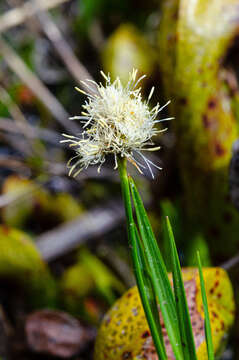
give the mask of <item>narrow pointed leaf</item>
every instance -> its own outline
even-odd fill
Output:
[[[136,238],[135,242],[137,254],[136,261],[134,265],[136,279],[142,303],[145,313],[150,329],[159,358],[163,360],[167,360],[166,352],[163,340],[162,331],[159,316],[159,312],[157,304],[156,297],[152,284],[148,268],[143,249],[138,232],[134,223],[134,231]]]
[[[202,269],[201,261],[199,252],[197,252],[197,256],[199,272],[201,289],[202,300],[203,304],[205,321],[204,325],[205,331],[206,340],[208,356],[208,360],[214,360],[214,354],[212,337],[210,321],[208,308],[208,304],[207,299],[205,286]]]
[[[171,266],[173,277],[174,292],[176,301],[176,306],[179,322],[181,337],[183,352],[185,360],[197,360],[195,345],[190,317],[188,307],[184,286],[181,269],[176,247],[173,233],[171,225],[168,217],[166,217],[166,223],[168,231],[169,242],[170,248],[170,252]]]
[[[152,284],[158,299],[160,307],[169,338],[176,360],[183,360],[183,356],[180,333],[178,321],[175,301],[172,289],[168,277],[167,271],[149,221],[140,196],[132,179],[130,177],[129,181],[133,200],[135,208],[138,225],[144,248],[152,280]]]
[[[134,222],[133,215],[130,193],[129,183],[126,168],[126,163],[125,159],[118,159],[119,167],[119,172],[121,180],[122,193],[123,197],[126,215],[128,236],[130,244],[132,260],[137,284],[146,315],[148,321],[155,345],[156,350],[160,360],[166,360],[164,346],[161,331],[160,323],[158,319],[159,314],[155,307],[156,299],[155,295],[149,290],[153,288],[147,279],[144,283],[142,275],[141,269],[145,269],[147,273],[146,264],[142,256],[140,257],[142,253],[140,246],[140,242],[139,235],[136,243],[137,230]]]

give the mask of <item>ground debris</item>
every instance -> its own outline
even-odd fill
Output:
[[[66,313],[60,311],[46,310],[40,310],[42,311],[37,311],[29,315],[25,324],[25,329],[28,346],[32,351],[60,357],[67,358],[79,354],[89,343],[94,337],[94,331],[82,325],[80,321],[71,316]]]

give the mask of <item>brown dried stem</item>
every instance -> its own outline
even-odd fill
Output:
[[[10,29],[11,28],[19,25],[40,11],[50,9],[58,6],[61,4],[68,2],[70,0],[41,0],[37,8],[34,3],[35,2],[29,1],[18,7],[10,10],[5,13],[1,16],[0,17],[0,33]]]
[[[93,79],[90,74],[85,67],[81,64],[64,38],[59,29],[53,21],[49,13],[43,11],[38,13],[37,17],[45,34],[52,43],[56,51],[71,74],[81,86],[85,91],[89,92],[89,89],[80,81],[88,79],[94,80]],[[38,4],[39,4],[39,1],[34,1]]]
[[[18,77],[22,80],[35,95],[35,96],[39,98],[50,112],[55,118],[65,129],[73,131],[79,131],[78,126],[75,124],[68,121],[69,115],[64,108],[60,103],[48,89],[33,72],[29,69],[18,55],[7,43],[1,35],[0,37],[0,52],[3,56],[5,61],[11,70],[16,73]]]
[[[110,202],[103,207],[96,208],[79,217],[72,221],[66,223],[40,236],[36,240],[36,244],[43,257],[46,261],[50,261],[72,250],[78,246],[87,242],[89,242],[113,229],[124,217],[124,210],[122,204],[118,199]]]
[[[0,130],[1,130],[15,134],[19,134],[21,133],[25,134],[23,135],[32,139],[40,139],[45,141],[53,145],[60,146],[59,142],[60,138],[59,134],[56,132],[52,130],[41,128],[27,124],[19,123],[14,122],[10,119],[6,118],[1,118],[0,116]]]

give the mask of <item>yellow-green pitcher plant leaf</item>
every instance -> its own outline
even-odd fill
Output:
[[[159,27],[158,46],[158,57],[166,98],[171,98],[172,102],[170,111],[176,118],[173,122],[177,137],[177,152],[179,159],[179,165],[185,191],[185,201],[190,220],[191,226],[196,228],[201,227],[206,238],[210,239],[210,247],[213,253],[223,257],[233,253],[238,247],[238,240],[236,235],[239,229],[239,215],[233,207],[228,196],[228,167],[231,155],[231,147],[238,134],[238,125],[235,112],[235,100],[238,96],[237,91],[231,91],[230,87],[225,79],[228,72],[224,67],[224,60],[238,30],[239,26],[239,21],[237,17],[238,0],[164,0],[162,4],[162,16]],[[226,238],[228,245],[225,249],[224,242]]]
[[[11,175],[4,181],[1,193],[13,200],[4,206],[1,213],[3,221],[6,225],[16,228],[23,229],[23,230],[29,226],[34,228],[34,225],[38,225],[42,222],[44,224],[48,222],[50,227],[52,225],[57,225],[65,221],[69,221],[82,214],[84,210],[81,204],[70,194],[63,192],[53,194],[41,184],[27,178],[19,177],[15,175]]]
[[[25,289],[26,294],[30,294],[29,299],[33,306],[40,307],[46,306],[51,307],[55,305],[57,297],[57,287],[55,281],[51,275],[47,265],[42,259],[31,238],[24,232],[2,225],[0,227],[0,278],[14,281]]]
[[[136,285],[127,291],[113,306],[105,316],[99,330],[96,342],[94,360],[100,360],[145,359],[156,360],[157,358],[148,325],[140,299]],[[233,292],[230,280],[226,272],[220,268],[203,268],[203,274],[207,296],[212,332],[214,351],[218,352],[233,323],[235,315],[235,308]],[[208,360],[207,349],[204,332],[204,314],[202,302],[199,273],[197,269],[193,268],[183,268],[182,272],[185,289],[192,325],[196,348],[196,353],[199,360]],[[174,360],[171,346],[169,344],[169,340],[160,314],[163,335],[169,360]],[[169,278],[172,283],[172,277],[170,273]]]
[[[102,304],[102,310],[106,308],[107,309],[115,300],[116,293],[121,294],[125,291],[125,286],[102,261],[85,248],[84,248],[79,251],[78,259],[77,262],[66,270],[63,274],[61,281],[61,297],[65,309],[74,315],[79,316],[87,317],[89,321],[97,322],[99,319],[100,311],[91,314],[85,305],[87,303],[87,299],[94,297],[102,302],[103,299],[105,305]]]
[[[128,75],[134,67],[138,69],[138,77],[145,73],[149,78],[155,68],[156,60],[156,53],[149,43],[135,26],[131,24],[123,24],[117,28],[107,41],[102,53],[103,68],[105,73],[110,73],[113,80],[117,77],[121,78],[122,83],[126,85],[128,81]]]

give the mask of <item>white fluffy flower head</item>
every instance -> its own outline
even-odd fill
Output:
[[[152,174],[151,165],[159,168],[143,155],[141,151],[154,151],[160,148],[153,146],[152,137],[166,129],[160,130],[155,126],[159,122],[172,119],[156,119],[159,113],[168,103],[161,107],[157,104],[153,109],[149,108],[149,101],[155,88],[152,88],[147,101],[143,101],[138,85],[145,75],[136,80],[137,70],[133,70],[129,75],[129,79],[128,84],[124,87],[119,78],[112,82],[109,75],[107,77],[102,71],[101,73],[105,81],[105,85],[88,80],[82,83],[89,89],[89,94],[78,88],[75,88],[86,95],[87,99],[82,108],[81,116],[76,116],[70,119],[79,119],[83,125],[83,132],[78,136],[63,134],[66,139],[60,142],[68,142],[70,147],[75,147],[76,155],[67,163],[70,169],[69,175],[74,174],[76,177],[82,169],[86,168],[90,165],[99,165],[98,171],[100,171],[101,166],[105,161],[106,154],[113,154],[115,158],[115,168],[117,168],[117,156],[125,157],[129,161],[135,165],[139,171],[147,166]],[[138,161],[139,156],[143,159],[145,166]]]

